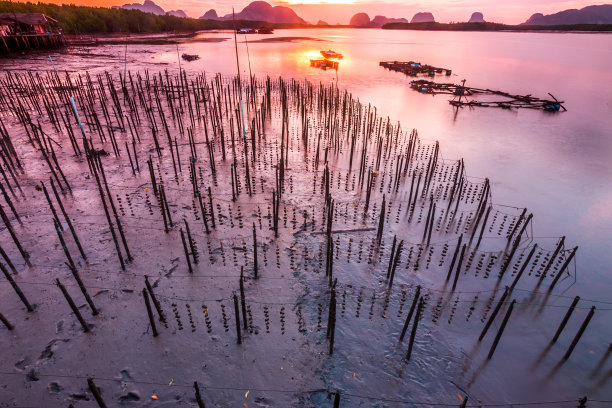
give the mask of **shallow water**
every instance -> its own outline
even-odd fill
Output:
[[[491,181],[494,205],[515,217],[523,206],[535,214],[531,237],[549,251],[554,248],[558,236],[566,235],[566,249],[579,244],[575,286],[565,282],[558,294],[544,316],[526,307],[520,311],[522,318],[512,322],[491,365],[483,364],[489,346],[475,347],[473,339],[481,327],[482,310],[478,308],[468,323],[470,293],[462,294],[454,324],[442,327],[432,323],[429,312],[423,324],[424,336],[417,339],[415,366],[402,364],[403,350],[387,339],[396,337],[401,327],[400,318],[381,320],[377,303],[374,321],[370,307],[373,294],[380,302],[386,295],[372,281],[373,267],[338,261],[336,275],[346,285],[347,313],[340,324],[334,361],[319,358],[324,351],[306,340],[300,353],[287,340],[269,343],[269,337],[252,336],[244,355],[215,356],[206,371],[193,366],[191,359],[206,350],[194,346],[194,337],[174,336],[173,345],[164,351],[164,363],[150,371],[140,361],[157,346],[147,343],[136,349],[137,357],[129,365],[141,380],[172,372],[172,360],[185,366],[181,373],[188,381],[204,372],[212,385],[217,377],[229,382],[224,366],[245,368],[235,382],[265,384],[276,382],[273,369],[285,364],[280,356],[293,353],[303,371],[285,384],[288,388],[321,386],[308,376],[319,369],[308,357],[311,352],[322,365],[319,380],[328,388],[382,398],[458,402],[452,380],[486,402],[571,399],[583,394],[610,397],[611,378],[588,379],[588,375],[604,353],[610,341],[610,292],[612,281],[608,273],[612,224],[612,188],[608,180],[612,172],[612,88],[606,85],[612,83],[612,36],[595,34],[451,33],[329,29],[325,30],[277,30],[276,37],[311,37],[324,41],[302,40],[288,43],[256,43],[260,36],[248,36],[249,63],[245,42],[239,42],[241,73],[247,77],[249,69],[258,76],[306,78],[312,82],[335,83],[365,103],[372,103],[381,115],[400,121],[403,131],[415,127],[425,144],[439,140],[443,159],[464,158],[468,174],[475,183],[487,176]],[[513,112],[485,108],[455,112],[448,104],[446,96],[421,95],[408,88],[409,78],[378,66],[380,60],[412,60],[453,69],[452,81],[467,79],[469,85],[545,97],[548,91],[564,101],[569,112],[554,114],[528,110]],[[576,293],[598,305],[596,315],[571,360],[554,375],[549,374],[588,310],[578,310],[567,329],[566,337],[542,364],[534,365],[571,300]],[[81,71],[124,70],[124,47],[115,45],[51,54],[57,70]],[[202,59],[180,65],[190,73],[201,71],[234,74],[237,68],[232,40],[218,43],[181,43],[178,53],[199,54]],[[177,46],[128,45],[127,69],[135,71],[144,69],[178,71]],[[309,66],[308,60],[329,47],[345,55],[338,71],[321,71]],[[435,289],[439,275],[409,273],[398,277],[397,284],[409,292],[408,304],[415,282]],[[50,69],[46,54],[0,63],[6,69]],[[323,244],[310,238],[285,239],[284,243],[303,255],[319,253]],[[454,315],[452,294],[433,292],[429,304],[440,303],[444,321]],[[309,193],[312,182],[307,175],[296,174],[295,208]],[[170,284],[177,297],[192,298],[200,296],[196,287]],[[316,320],[316,301],[305,296],[302,304],[309,324]],[[107,314],[121,314],[120,304],[128,309],[134,300],[120,293],[116,310],[109,304]],[[402,298],[398,292],[390,298],[389,315],[400,315]],[[298,282],[291,290],[301,294],[310,275],[306,272],[293,273]],[[465,290],[492,289],[492,281],[468,280]],[[222,282],[211,280],[210,294],[226,297],[229,293]],[[519,297],[538,303],[542,298],[529,298],[535,282],[527,280]],[[255,360],[262,349],[267,361],[245,370],[246,358]],[[397,406],[361,400],[350,400],[350,406]],[[286,285],[259,287],[256,294],[287,290]],[[221,403],[241,399],[218,392],[213,395]],[[111,175],[119,183],[130,174],[126,168]],[[140,242],[137,247],[154,258],[155,250]],[[143,262],[143,268],[167,268],[163,263]],[[91,198],[84,194],[78,206],[85,211]],[[136,332],[124,337],[126,343],[140,342]],[[204,33],[208,36],[231,38],[231,33]],[[222,355],[230,340],[214,347]],[[11,345],[12,356],[21,353],[17,342]],[[346,257],[347,238],[343,237],[341,257]],[[112,377],[111,363],[100,376]],[[270,406],[281,406],[289,400],[273,400]],[[174,249],[171,257],[181,257],[180,247]],[[127,188],[138,189],[137,183],[127,182]],[[355,313],[356,305],[361,308],[361,321]],[[478,301],[482,304],[489,296],[485,292]],[[83,342],[84,354],[93,346]],[[290,260],[281,257],[284,270]],[[54,307],[66,306],[55,298]],[[144,212],[143,201],[134,205]],[[384,268],[386,252],[378,266]],[[404,233],[399,225],[390,230]],[[313,396],[312,404],[324,404]],[[99,347],[109,347],[101,338]],[[212,271],[225,270],[218,264]],[[113,360],[112,368],[122,365]],[[172,310],[169,300],[165,312]],[[611,370],[609,361],[603,372]]]

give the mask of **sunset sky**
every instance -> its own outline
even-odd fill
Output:
[[[525,21],[532,14],[538,12],[549,14],[572,8],[580,8],[590,5],[606,3],[604,1],[572,0],[423,0],[331,0],[327,1],[313,0],[295,0],[279,1],[267,0],[273,5],[286,5],[291,7],[303,18],[309,22],[315,23],[320,19],[332,24],[339,23],[346,24],[352,15],[359,12],[367,12],[372,19],[375,15],[384,15],[388,17],[403,17],[409,19],[418,11],[431,11],[438,22],[468,21],[472,12],[479,11],[484,14],[485,20],[510,24],[517,24]],[[181,9],[187,12],[189,16],[197,18],[213,7],[220,16],[229,13],[234,6],[237,12],[248,4],[250,0],[219,0],[215,1],[205,0],[152,0],[167,11]],[[108,7],[137,1],[135,0],[54,0],[53,3],[72,3],[83,5]]]

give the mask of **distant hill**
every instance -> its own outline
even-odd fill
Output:
[[[370,25],[370,19],[367,13],[357,13],[351,17],[349,24],[353,26],[360,27],[366,27]]]
[[[209,9],[204,15],[199,18],[202,19],[207,19],[216,20],[219,18],[216,11],[213,9]]]
[[[606,4],[602,5],[598,5],[588,6],[581,9],[569,9],[554,14],[546,15],[539,13],[534,14],[522,25],[560,25],[583,24],[612,24],[612,4]]]
[[[480,12],[474,12],[471,16],[468,22],[469,23],[483,23],[485,22],[483,14]]]
[[[188,18],[187,14],[182,10],[173,10],[166,12],[167,15],[171,15],[177,17],[184,18]]]
[[[376,27],[381,27],[386,24],[389,23],[408,23],[408,20],[404,18],[389,18],[385,16],[381,16],[380,15],[373,17],[375,18],[371,20],[371,24]]]
[[[386,24],[391,23],[408,23],[408,20],[404,18],[389,18],[385,16],[378,15],[374,17],[371,21],[367,13],[363,13],[358,13],[352,16],[349,23],[352,26],[365,28],[366,27],[372,27],[379,28]]]
[[[235,14],[235,20],[262,21],[273,23],[298,24],[306,24],[305,20],[298,16],[291,8],[283,6],[273,6],[264,1],[254,1],[248,5],[241,11]],[[222,17],[218,17],[216,11],[212,9],[208,11],[199,19],[207,19],[230,20],[233,18],[232,14],[228,14]]]
[[[150,0],[145,0],[143,4],[135,3],[129,4],[125,4],[122,6],[115,6],[112,8],[121,8],[131,10],[138,10],[147,13],[151,13],[157,15],[165,15],[166,13],[162,8]]]
[[[435,19],[432,13],[428,12],[417,12],[413,17],[411,21],[411,23],[431,23],[435,22]]]
[[[386,24],[381,28],[386,29],[409,30],[434,31],[505,31],[516,32],[520,31],[527,32],[546,32],[557,31],[570,32],[574,31],[603,32],[612,32],[612,24],[581,24],[559,25],[508,25],[504,24],[487,22],[473,23],[442,23],[430,22],[428,23],[392,23]]]
[[[172,10],[167,12],[161,7],[156,4],[150,0],[145,0],[143,4],[137,3],[125,4],[122,6],[114,6],[111,8],[118,9],[137,10],[145,13],[149,13],[157,15],[168,15],[181,18],[189,18],[186,13],[182,10]]]

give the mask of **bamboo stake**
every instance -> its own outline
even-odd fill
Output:
[[[34,310],[19,287],[3,264],[1,262],[0,264],[0,268],[5,276],[24,305],[25,305],[28,312],[33,312]]]
[[[151,307],[149,299],[149,295],[146,289],[143,288],[142,293],[145,303],[147,311],[147,313],[154,337],[158,337],[158,334],[155,321]]]
[[[56,279],[56,284],[60,289],[67,301],[74,314],[75,314],[85,333],[90,332],[90,328],[83,318],[79,310],[71,297],[64,286],[61,283],[59,279]]]

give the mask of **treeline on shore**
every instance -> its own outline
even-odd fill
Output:
[[[169,15],[156,15],[135,10],[130,10],[118,8],[91,7],[71,5],[59,5],[44,3],[25,3],[5,1],[0,1],[0,12],[13,13],[42,13],[58,21],[64,32],[68,34],[101,33],[155,33],[175,31],[183,32],[212,29],[233,29],[234,25],[233,21],[223,21],[186,18],[181,18]],[[236,26],[240,28],[245,27],[256,28],[264,25],[271,26],[275,28],[288,27],[288,25],[276,24],[254,21],[236,21]]]
[[[509,25],[489,22],[471,23],[444,23],[430,22],[428,23],[390,23],[383,25],[383,29],[421,30],[426,31],[612,31],[612,25],[606,24],[585,24],[563,25]]]

